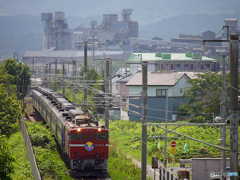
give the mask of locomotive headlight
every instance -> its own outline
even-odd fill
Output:
[[[99,133],[101,130],[101,128],[98,128]]]
[[[77,131],[80,132],[81,130],[81,128],[77,128]]]
[[[78,165],[77,164],[77,160],[74,160],[73,163],[74,166]]]

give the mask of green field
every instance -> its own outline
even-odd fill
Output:
[[[141,143],[142,133],[142,123],[138,122],[133,122],[116,120],[114,121],[110,121],[110,137],[116,142],[116,146],[123,152],[140,161],[141,161],[141,149],[142,141]],[[220,157],[221,153],[220,149],[194,141],[190,139],[186,138],[176,138],[171,140],[167,142],[167,157],[169,162],[171,162],[171,156],[172,158],[171,149],[171,142],[174,141],[176,142],[176,149],[175,160],[178,161],[181,159],[196,157],[202,157],[201,148],[207,148],[207,152],[205,157]],[[174,131],[208,143],[215,145],[220,146],[220,142],[216,139],[220,139],[220,127],[200,126],[182,126],[174,130]],[[151,164],[152,157],[158,157],[162,162],[164,151],[164,140],[150,138],[150,136],[157,136],[164,135],[165,131],[156,127],[154,132],[151,131],[152,126],[147,126],[147,137],[148,135],[147,144],[147,158],[148,164]],[[229,127],[227,127],[226,139],[227,149],[230,149],[230,144],[229,137],[230,139],[229,131]],[[180,137],[179,135],[172,133],[168,133],[168,136],[173,137]],[[187,151],[185,154],[184,147],[187,142]],[[177,126],[170,126],[167,128],[171,129]],[[227,157],[229,157],[229,150],[227,153]],[[158,147],[160,143],[160,149]]]

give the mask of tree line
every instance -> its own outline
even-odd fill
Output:
[[[22,87],[21,81],[24,79],[25,86],[28,86],[30,83],[30,77],[29,68],[26,64],[22,64],[22,62],[18,63],[12,59],[7,59],[4,63],[0,63],[0,179],[12,179],[8,176],[13,170],[13,164],[15,160],[9,152],[8,137],[15,132],[14,124],[20,119],[21,115],[21,100],[26,94],[18,92],[17,85],[20,85],[21,89]]]

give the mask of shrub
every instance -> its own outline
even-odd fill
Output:
[[[40,122],[30,123],[32,122],[26,122],[28,128],[28,132],[33,146],[41,146],[42,148],[53,149],[51,150],[56,150],[56,145],[52,134],[50,130],[46,129],[46,127]]]

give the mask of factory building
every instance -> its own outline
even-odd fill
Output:
[[[55,17],[53,21],[53,14],[51,13],[41,13],[41,20],[44,28],[43,37],[43,50],[56,50],[60,51],[67,50],[71,50],[72,48],[72,38],[73,30],[72,30],[68,28],[68,24],[65,18],[65,13],[63,12],[55,12]]]
[[[141,69],[141,58],[142,56],[142,61],[148,61],[148,71],[150,72],[177,71],[208,71],[206,70],[213,71],[219,71],[219,62],[212,58],[210,58],[203,56],[202,59],[198,49],[195,49],[194,53],[190,52],[186,53],[164,53],[160,52],[152,53],[141,53],[140,52],[141,56],[140,58],[139,53],[132,53],[128,59],[128,63],[131,64],[131,73],[134,74],[140,69]]]
[[[82,43],[83,39],[89,43],[93,43],[90,47],[90,51],[91,50],[103,47],[99,44],[104,44],[104,46],[109,46],[119,44],[122,46],[130,44],[129,37],[133,37],[138,38],[138,22],[131,20],[132,9],[122,9],[122,20],[118,20],[118,14],[103,14],[103,18],[101,24],[97,25],[97,21],[91,21],[91,26],[86,29],[82,23],[79,27],[74,28],[74,30],[68,28],[68,24],[65,18],[65,12],[55,12],[55,16],[53,20],[53,13],[42,13],[41,18],[44,29],[43,36],[43,50],[55,50],[59,51],[68,50],[83,50],[83,45],[77,43]]]
[[[103,14],[103,18],[101,24],[97,25],[97,21],[91,21],[91,27],[87,28],[86,28],[82,25],[79,26],[74,29],[74,43],[77,43],[82,42],[82,39],[86,40],[89,42],[93,43],[92,48],[102,48],[100,47],[102,46],[98,44],[104,44],[105,47],[113,45],[120,44],[123,46],[129,44],[130,44],[129,37],[133,37],[138,38],[138,22],[136,21],[132,21],[130,17],[132,13],[132,9],[123,9],[122,12],[122,20],[118,20],[118,14]],[[83,45],[75,45],[77,49],[81,49]]]

